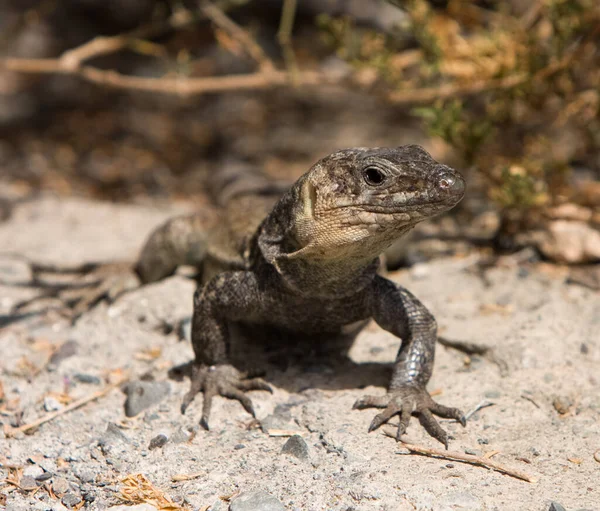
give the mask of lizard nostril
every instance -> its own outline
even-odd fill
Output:
[[[454,180],[450,177],[445,177],[441,179],[440,178],[439,184],[440,188],[445,189],[451,188],[454,184]]]

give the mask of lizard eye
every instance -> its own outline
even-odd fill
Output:
[[[363,175],[366,183],[372,186],[377,186],[384,182],[386,176],[382,171],[375,167],[368,167],[363,170]]]

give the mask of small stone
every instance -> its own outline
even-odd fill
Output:
[[[61,477],[58,477],[53,480],[52,487],[53,491],[60,496],[65,494],[69,491],[70,487],[69,482],[65,479]]]
[[[167,435],[160,433],[151,439],[148,449],[152,450],[163,446],[167,443],[168,439]]]
[[[20,488],[26,491],[34,490],[38,488],[38,485],[34,477],[28,476],[23,476],[20,480]]]
[[[486,391],[484,394],[485,397],[491,399],[497,399],[501,397],[501,392],[500,392],[496,390],[489,390],[491,391]]]
[[[82,499],[80,496],[73,493],[67,493],[61,500],[61,501],[67,508],[71,509],[81,503]]]
[[[96,476],[95,475],[94,471],[87,469],[84,468],[79,471],[76,472],[76,476],[83,482],[87,483],[91,483],[94,482]]]
[[[580,348],[581,355],[582,354],[589,354],[589,346],[585,343],[581,343]]]
[[[281,452],[295,457],[299,459],[308,459],[309,456],[308,447],[306,443],[302,437],[298,435],[292,435],[286,442],[283,446]]]
[[[80,383],[97,385],[101,384],[101,380],[99,377],[92,375],[84,373],[77,373],[73,375],[73,379]]]
[[[573,403],[571,399],[565,396],[558,396],[553,399],[552,405],[559,414],[563,415],[569,412],[571,407]]]
[[[191,341],[191,324],[192,326],[191,318],[185,318],[184,320],[180,321],[177,330],[178,337],[182,340]]]
[[[246,446],[243,444],[236,444],[234,447],[235,450],[240,450],[245,448]]]
[[[566,511],[566,510],[560,503],[556,502],[551,502],[548,511]]]
[[[149,407],[158,403],[170,394],[170,386],[168,382],[158,382],[136,381],[128,384],[125,389],[127,395],[127,399],[125,405],[125,412],[127,417],[133,417]]]
[[[474,456],[480,456],[482,455],[482,451],[467,448],[467,449],[464,450],[465,454],[471,455]]]
[[[126,443],[130,443],[130,441],[126,435],[121,431],[117,425],[113,423],[109,423],[106,431],[103,436],[99,439],[98,444],[102,452],[105,456],[117,445]],[[94,459],[100,459],[95,457],[93,451],[90,453]]]
[[[94,502],[96,498],[96,497],[94,493],[90,491],[87,491],[82,493],[83,500],[88,503]]]
[[[50,472],[44,472],[41,474],[34,478],[38,482],[43,482],[48,480],[52,478],[53,476],[54,475]]]
[[[29,476],[34,478],[34,479],[40,476],[44,473],[44,470],[38,465],[27,465],[23,470],[22,476]]]
[[[191,438],[192,436],[192,432],[183,427],[180,427],[173,433],[171,437],[171,441],[174,443],[184,443],[188,442]]]
[[[78,349],[78,342],[71,340],[64,343],[54,352],[49,361],[47,367],[48,371],[55,371],[58,367],[62,361],[76,354]]]
[[[231,501],[229,511],[285,511],[285,508],[279,500],[267,493],[259,491],[260,492],[249,492],[243,493]]]
[[[50,396],[46,396],[44,399],[44,407],[45,411],[50,412],[59,410],[63,408],[63,405],[56,399]]]

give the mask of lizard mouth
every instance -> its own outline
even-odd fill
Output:
[[[455,198],[450,197],[434,201],[415,201],[408,204],[403,204],[396,206],[386,206],[370,204],[346,204],[330,207],[325,211],[330,211],[340,209],[347,209],[358,208],[363,211],[380,214],[386,214],[391,215],[412,212],[424,207],[432,207],[444,205],[450,208],[455,206],[458,202]]]

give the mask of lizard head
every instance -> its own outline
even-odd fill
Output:
[[[436,161],[420,146],[408,145],[395,148],[355,148],[338,151],[320,160],[297,183],[298,204],[295,213],[294,237],[302,253],[309,252],[318,257],[331,258],[365,255],[375,257],[419,222],[440,214],[452,208],[462,199],[465,189],[465,180],[457,171]]]

